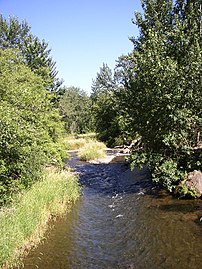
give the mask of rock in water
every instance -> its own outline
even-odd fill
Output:
[[[183,197],[192,198],[200,198],[202,195],[202,172],[198,171],[189,172],[187,178],[180,183],[176,188],[174,193],[181,198]]]
[[[189,190],[190,189],[194,189],[197,193],[197,195],[199,198],[202,194],[202,172],[198,171],[195,171],[188,173],[188,176],[185,182],[185,183]]]

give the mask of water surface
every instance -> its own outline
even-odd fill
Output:
[[[45,241],[34,250],[30,254],[24,261],[24,269],[31,269],[37,268],[44,269],[115,269],[122,268],[147,269],[197,269],[202,268],[202,224],[199,219],[202,214],[201,200],[178,200],[173,198],[165,192],[159,190],[150,183],[149,176],[146,170],[138,171],[131,173],[126,165],[118,163],[94,165],[81,162],[74,155],[68,165],[74,168],[80,175],[80,180],[82,187],[82,196],[75,205],[72,211],[63,218],[57,220],[52,228],[47,232]]]

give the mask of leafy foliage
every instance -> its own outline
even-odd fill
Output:
[[[51,51],[48,47],[48,44],[44,40],[40,41],[38,37],[35,36],[31,33],[30,28],[26,21],[21,22],[15,17],[10,17],[8,21],[0,13],[0,48],[4,49],[11,48],[18,49],[21,54],[22,54],[24,62],[38,75],[42,76],[45,84],[46,89],[51,90],[58,90],[62,83],[57,77],[56,63],[55,63],[50,55]]]
[[[17,50],[5,49],[0,51],[0,129],[0,191],[1,203],[5,202],[14,193],[20,189],[28,186],[40,177],[42,167],[47,161],[51,161],[52,157],[56,157],[60,160],[61,156],[55,148],[55,144],[61,132],[62,127],[58,111],[52,105],[50,101],[52,95],[45,90],[43,79],[30,70],[24,63]]]
[[[108,146],[114,146],[118,144],[122,144],[125,140],[129,138],[129,120],[128,116],[123,107],[123,110],[119,104],[119,100],[116,94],[118,85],[117,82],[117,75],[113,74],[111,69],[109,68],[107,64],[103,64],[102,68],[100,68],[100,72],[97,75],[96,79],[93,83],[92,88],[92,92],[91,96],[93,104],[93,113],[95,120],[95,127],[98,134],[98,138],[103,141],[107,143]]]
[[[93,119],[92,121],[91,106],[91,101],[87,94],[82,90],[78,88],[74,87],[70,87],[68,88],[64,88],[63,91],[64,91],[62,96],[60,97],[59,102],[59,106],[61,114],[65,123],[65,127],[67,132],[72,134],[75,133],[79,134],[83,133],[88,132],[93,129],[92,125]]]
[[[143,148],[133,153],[133,165],[144,164],[149,165],[153,180],[157,181],[170,190],[174,188],[183,177],[185,173],[197,169],[201,170],[201,160],[202,156],[201,143],[202,114],[201,105],[201,63],[201,19],[200,9],[201,1],[173,0],[142,0],[143,15],[136,12],[134,23],[139,27],[140,33],[138,38],[130,38],[134,46],[133,52],[119,58],[115,72],[116,83],[114,87],[114,80],[109,76],[100,76],[104,81],[97,80],[99,85],[109,85],[101,90],[102,102],[98,103],[98,123],[104,119],[110,120],[107,125],[103,125],[103,129],[99,130],[101,134],[106,131],[106,140],[110,138],[110,133],[118,129],[113,124],[120,115],[124,117],[125,124],[131,136],[138,134],[142,139]],[[115,101],[117,106],[114,112]],[[107,110],[106,114],[100,113]]]
[[[130,94],[125,96],[129,103],[129,109],[134,121],[135,128],[142,137],[147,158],[143,161],[151,164],[150,160],[152,155],[153,165],[150,167],[154,181],[159,181],[170,190],[179,182],[185,172],[195,169],[200,169],[201,165],[198,166],[195,159],[196,151],[200,144],[200,134],[202,121],[200,105],[201,101],[201,81],[200,77],[201,63],[201,55],[198,12],[199,8],[199,4],[186,1],[176,1],[174,8],[171,1],[143,1],[144,18],[136,13],[136,22],[141,32],[139,40],[133,40],[135,48],[129,59],[133,64],[133,71],[134,75],[131,79],[129,88]]]

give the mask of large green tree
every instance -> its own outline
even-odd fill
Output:
[[[186,0],[174,1],[163,0],[159,1],[155,0],[144,0],[142,4],[144,15],[137,13],[135,22],[138,26],[140,30],[140,35],[138,39],[131,38],[134,45],[134,50],[128,57],[128,63],[132,68],[128,76],[129,80],[123,89],[122,96],[123,103],[127,108],[133,120],[133,125],[141,137],[144,145],[144,150],[134,155],[134,163],[145,162],[149,165],[154,180],[159,181],[171,191],[184,176],[185,172],[196,169],[201,169],[200,152],[201,138],[200,138],[202,122],[201,97],[201,57],[200,14],[200,1],[190,1]]]
[[[0,48],[4,49],[11,48],[19,49],[19,51],[22,55],[25,62],[31,69],[33,71],[38,75],[42,76],[44,82],[47,89],[57,91],[61,85],[61,81],[58,79],[57,75],[58,73],[56,69],[56,64],[53,60],[51,56],[51,51],[48,47],[48,43],[43,40],[42,41],[31,33],[31,29],[26,21],[20,22],[17,17],[10,16],[8,20],[5,19],[1,13],[0,15]]]
[[[142,145],[132,154],[133,165],[146,163],[150,169],[153,180],[157,181],[170,190],[174,189],[181,179],[185,177],[186,173],[195,169],[201,169],[201,132],[202,126],[201,91],[202,87],[201,74],[201,40],[202,36],[201,25],[201,1],[181,0],[142,0],[143,14],[136,12],[134,22],[139,28],[140,33],[138,38],[130,38],[134,46],[133,51],[127,55],[121,56],[118,60],[114,76],[110,72],[106,65],[101,69],[93,86],[93,94],[96,101],[95,110],[97,129],[99,133],[104,135],[106,141],[117,136],[127,127],[130,135],[134,138],[137,134],[141,137]],[[123,120],[120,131],[120,116]]]
[[[36,74],[25,64],[23,59],[17,50],[11,49],[0,49],[0,204],[8,200],[12,195],[20,189],[29,186],[40,177],[43,166],[46,162],[53,162],[52,158],[56,158],[61,159],[55,144],[61,132],[62,128],[58,111],[53,106],[51,102],[51,94],[45,89],[42,77]]]
[[[117,105],[114,94],[114,90],[116,85],[112,71],[107,64],[102,64],[104,65],[100,68],[100,72],[97,73],[97,76],[92,85],[92,92],[91,97],[93,104],[93,112],[95,120],[95,127],[98,134],[98,138],[106,142],[108,146],[112,146],[115,142],[115,138],[119,136],[119,129]]]

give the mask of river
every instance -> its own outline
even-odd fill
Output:
[[[199,219],[202,215],[202,205],[201,200],[179,200],[174,198],[166,192],[151,184],[147,170],[130,172],[128,167],[122,163],[100,164],[90,164],[79,161],[74,153],[68,164],[79,174],[82,188],[82,195],[71,211],[62,218],[57,220],[54,225],[46,234],[46,239],[24,259],[24,269],[31,269],[154,269],[197,269],[202,268],[202,223]]]

